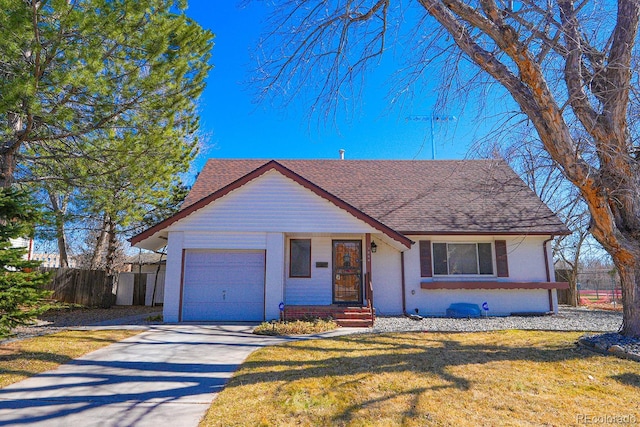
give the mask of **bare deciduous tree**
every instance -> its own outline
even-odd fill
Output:
[[[282,8],[274,14],[275,30],[264,40],[277,50],[266,50],[266,61],[260,65],[267,87],[277,93],[296,94],[297,88],[306,87],[316,91],[314,109],[323,104],[335,107],[368,65],[375,64],[388,46],[397,44],[403,34],[412,33],[418,42],[408,53],[407,75],[410,81],[424,76],[426,67],[432,63],[449,64],[448,71],[457,71],[460,81],[486,81],[487,76],[502,87],[530,122],[555,165],[576,188],[588,207],[591,216],[590,232],[612,257],[620,275],[624,304],[622,334],[640,337],[640,187],[636,130],[629,123],[634,110],[630,105],[638,77],[632,65],[638,34],[640,3],[636,0],[601,1],[597,0],[518,1],[474,0],[419,0],[411,6],[400,0],[348,0],[329,2],[318,0],[282,1]]]
[[[578,285],[578,275],[580,270],[583,251],[594,245],[599,247],[598,243],[588,238],[589,213],[587,207],[580,197],[577,190],[560,172],[554,165],[553,161],[534,135],[524,134],[511,140],[507,148],[502,150],[498,147],[488,147],[491,151],[484,156],[498,156],[507,161],[510,165],[545,204],[557,213],[570,230],[571,234],[558,236],[553,242],[553,250],[554,258],[561,261],[564,279],[568,281],[567,304],[574,306],[579,305]]]

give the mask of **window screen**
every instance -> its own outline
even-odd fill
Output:
[[[311,239],[292,239],[290,242],[290,277],[311,277]]]

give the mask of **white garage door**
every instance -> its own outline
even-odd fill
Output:
[[[264,319],[264,295],[265,251],[186,251],[185,258],[182,317],[182,321],[259,321]]]

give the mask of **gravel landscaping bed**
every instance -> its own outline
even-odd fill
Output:
[[[496,317],[466,318],[461,319],[426,317],[418,321],[403,317],[377,317],[374,326],[366,331],[379,332],[427,331],[458,332],[478,332],[509,329],[538,330],[570,331],[617,332],[620,328],[622,321],[622,316],[621,312],[569,307],[560,307],[558,315]]]
[[[141,325],[161,323],[157,321],[147,320],[152,317],[162,314],[162,307],[132,306],[114,306],[108,309],[98,308],[71,308],[51,310],[39,316],[33,325],[16,327],[13,331],[13,335],[0,342],[13,341],[30,337],[44,335],[84,326],[129,325]]]
[[[584,347],[605,354],[610,354],[620,357],[640,361],[640,340],[623,337],[617,333],[622,325],[622,313],[613,311],[597,310],[579,307],[560,307],[558,315],[494,317],[463,319],[426,317],[421,320],[413,320],[406,317],[377,317],[374,326],[365,331],[375,333],[421,331],[460,332],[479,332],[510,329],[532,330],[567,331],[579,331],[600,332],[600,334],[588,334],[579,339],[579,344]]]

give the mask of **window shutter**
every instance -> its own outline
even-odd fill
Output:
[[[428,239],[419,241],[420,259],[420,263],[421,277],[432,277],[432,271],[431,248],[431,243]]]
[[[495,246],[496,264],[498,277],[509,277],[508,264],[506,241],[504,240],[497,240],[494,242]]]

